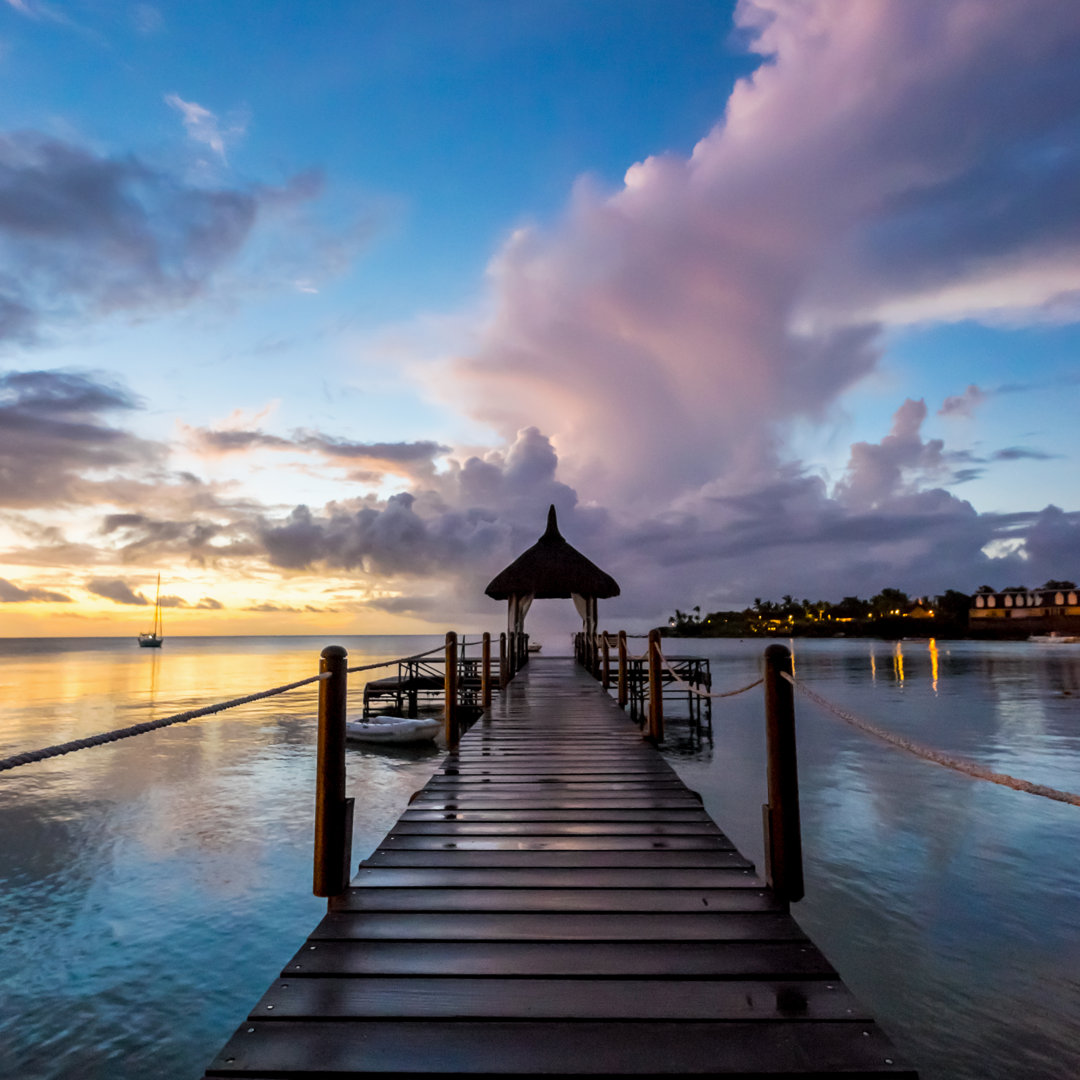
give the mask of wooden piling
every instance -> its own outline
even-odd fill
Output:
[[[784,645],[775,644],[766,648],[764,684],[767,744],[768,803],[763,807],[766,879],[780,899],[786,902],[798,901],[804,895],[797,763],[792,685],[783,676],[792,674],[791,653]]]
[[[649,631],[648,640],[649,706],[647,732],[648,737],[658,743],[664,741],[664,726],[662,688],[661,639],[659,629],[654,629]]]
[[[444,711],[445,723],[444,730],[447,748],[456,747],[460,737],[460,728],[457,708],[458,660],[457,635],[452,631],[448,631],[445,640]]]
[[[628,700],[627,644],[627,636],[625,630],[619,630],[618,635],[618,677],[617,702],[620,707],[625,707]]]
[[[602,662],[602,686],[605,691],[609,690],[610,680],[609,666],[610,662],[609,639],[608,632],[603,631],[601,640]]]
[[[482,638],[481,690],[481,704],[484,709],[490,708],[492,700],[491,681],[491,636],[489,632],[484,632]]]
[[[499,680],[500,690],[504,690],[509,680],[507,664],[508,664],[507,651],[507,636],[505,632],[501,632],[499,638]]]
[[[331,898],[345,892],[350,876],[353,807],[354,799],[346,798],[345,749],[345,733],[347,694],[347,650],[340,646],[332,645],[322,649],[319,672],[331,676],[319,683],[319,698],[313,879],[313,891],[316,896]]]

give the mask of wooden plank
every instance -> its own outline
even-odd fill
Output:
[[[391,836],[539,836],[580,836],[585,837],[618,836],[680,837],[691,836],[710,836],[727,839],[712,820],[676,822],[672,824],[647,821],[583,822],[578,821],[502,822],[441,820],[429,821],[403,817],[393,828]]]
[[[543,809],[552,810],[565,809],[581,811],[611,809],[661,810],[666,809],[690,809],[701,806],[695,798],[661,797],[654,798],[574,795],[538,794],[516,799],[496,794],[447,796],[421,791],[412,804],[414,808],[451,810],[468,809]]]
[[[335,910],[326,915],[308,940],[345,939],[417,941],[578,941],[591,943],[601,941],[757,941],[806,940],[802,930],[785,912],[770,912],[616,913],[398,912],[351,912]]]
[[[698,803],[678,808],[647,809],[634,807],[577,809],[488,807],[448,810],[444,808],[416,808],[415,802],[401,817],[401,822],[440,822],[445,821],[494,823],[563,822],[585,823],[630,822],[658,823],[711,822]]]
[[[700,981],[611,979],[600,982],[564,979],[446,978],[388,978],[369,980],[334,977],[318,978],[278,978],[252,1011],[252,1017],[282,1020],[299,1018],[356,1019],[373,1018],[434,1019],[467,1016],[474,1019],[546,1018],[668,1020],[871,1020],[866,1010],[841,983],[822,980],[737,980],[708,985],[707,993]]]
[[[619,867],[593,869],[586,877],[579,870],[523,866],[515,868],[493,868],[372,866],[364,864],[354,879],[355,885],[468,888],[476,887],[523,888],[645,888],[662,889],[731,887],[747,883],[757,886],[764,884],[749,869],[639,869]]]
[[[597,851],[479,851],[452,848],[452,841],[438,851],[378,850],[363,863],[362,867],[392,866],[402,868],[419,867],[457,869],[491,868],[578,869],[591,871],[606,868],[625,870],[646,869],[749,869],[753,865],[737,852],[713,850],[693,851],[673,851],[639,850],[623,852]]]
[[[234,1076],[243,1070],[310,1075],[363,1073],[376,1075],[474,1072],[526,1075],[658,1075],[727,1073],[745,1076],[819,1074],[858,1075],[859,1070],[913,1077],[911,1070],[884,1063],[892,1060],[893,1049],[875,1025],[864,1022],[826,1021],[810,1024],[803,1022],[618,1021],[546,1022],[504,1021],[436,1021],[410,1024],[406,1032],[394,1021],[311,1022],[254,1020],[243,1026],[207,1070],[210,1076]]]
[[[647,912],[781,910],[771,892],[749,885],[739,888],[674,889],[518,888],[408,888],[380,887],[351,888],[335,901],[335,910],[396,911],[553,911],[563,913],[578,911],[616,912]]]
[[[285,966],[281,977],[319,975],[381,976],[385,975],[554,977],[599,978],[623,977],[700,979],[719,978],[836,978],[836,973],[823,955],[807,942],[592,942],[586,947],[579,942],[422,942],[337,940],[324,942],[309,941]]]
[[[566,837],[537,835],[531,836],[478,836],[450,833],[428,836],[400,834],[396,831],[380,843],[380,851],[424,850],[493,851],[574,851],[709,850],[733,851],[733,846],[726,838],[701,835],[692,837],[645,835],[581,835]]]

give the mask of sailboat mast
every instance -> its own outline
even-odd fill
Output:
[[[153,633],[157,636],[161,636],[162,625],[160,603],[160,573],[158,573],[155,600],[154,628]]]

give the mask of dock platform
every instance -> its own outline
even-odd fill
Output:
[[[519,672],[414,800],[207,1070],[206,1077],[256,1077],[709,1074],[745,1077],[779,1076],[915,1077],[866,1010],[847,990],[826,959],[664,759],[594,679],[569,659],[537,657]]]

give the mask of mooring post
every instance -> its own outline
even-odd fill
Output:
[[[492,701],[491,678],[491,636],[489,632],[484,632],[482,638],[482,662],[481,685],[481,702],[483,710],[490,708]]]
[[[609,639],[608,631],[604,631],[601,638],[602,658],[602,686],[605,691],[609,690],[610,682],[610,677],[609,666],[610,662]]]
[[[664,725],[662,696],[661,641],[659,629],[654,629],[649,631],[648,640],[649,701],[648,723],[647,727],[648,737],[658,743],[664,741]]]
[[[618,670],[617,699],[619,707],[625,707],[628,699],[627,688],[627,636],[625,630],[619,630],[618,635]]]
[[[499,683],[500,691],[505,689],[508,681],[507,666],[507,636],[505,632],[501,632],[499,638]]]
[[[444,709],[444,731],[447,748],[451,749],[457,746],[460,735],[457,704],[458,672],[457,661],[458,657],[457,636],[454,631],[448,631],[445,640]]]
[[[522,637],[521,648],[521,662],[523,667],[527,665],[529,661],[529,654],[528,649],[529,639],[529,635],[523,632],[521,636]]]
[[[322,649],[319,672],[331,676],[319,683],[319,700],[313,881],[313,895],[330,898],[340,895],[347,888],[350,876],[353,809],[354,799],[346,798],[345,745],[347,690],[347,650],[340,646],[332,645]]]
[[[786,903],[798,901],[804,894],[797,762],[792,684],[783,675],[792,676],[791,654],[787,647],[775,643],[766,648],[764,681],[767,745],[768,802],[763,808],[766,878],[778,898]]]

